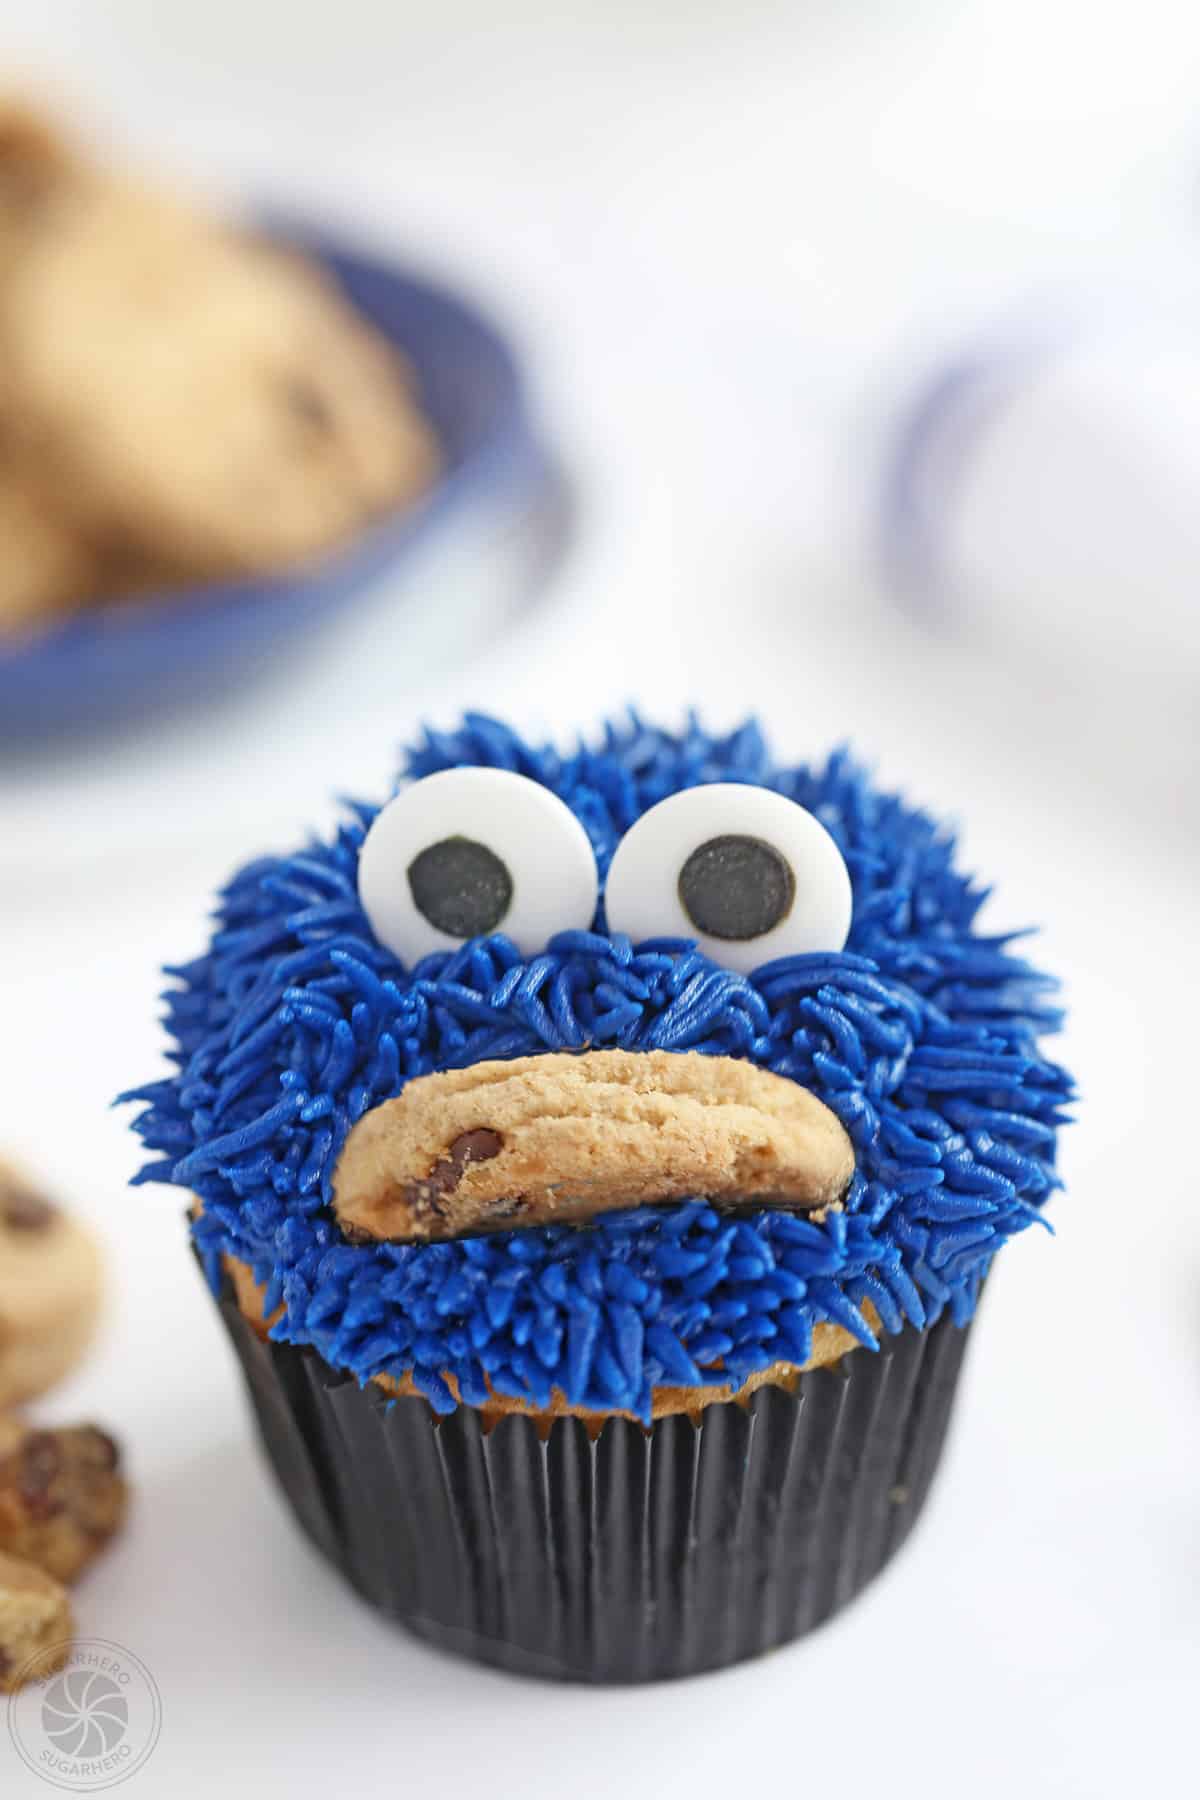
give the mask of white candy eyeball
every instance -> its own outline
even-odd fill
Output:
[[[539,952],[554,933],[591,926],[597,901],[598,874],[593,851],[585,829],[563,801],[546,788],[523,776],[492,768],[468,767],[443,770],[412,783],[382,808],[369,829],[360,852],[358,883],[360,900],[376,937],[409,967],[430,952],[457,948],[471,938],[503,932],[527,956]]]
[[[764,788],[723,782],[684,790],[661,801],[636,821],[619,843],[608,873],[605,895],[609,929],[626,933],[635,942],[662,937],[690,937],[711,960],[743,974],[777,958],[800,953],[838,951],[844,946],[851,922],[852,892],[847,867],[832,837],[812,814],[784,796]]]

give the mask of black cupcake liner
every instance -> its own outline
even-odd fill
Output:
[[[439,1418],[420,1397],[395,1399],[330,1368],[313,1350],[263,1342],[227,1292],[220,1308],[241,1363],[265,1447],[286,1498],[309,1537],[369,1602],[442,1649],[526,1675],[593,1682],[634,1682],[685,1676],[750,1658],[801,1636],[843,1607],[883,1568],[906,1538],[924,1504],[941,1452],[968,1333],[944,1319],[927,1331],[908,1330],[798,1379],[795,1392],[765,1386],[743,1403],[713,1403],[696,1416],[666,1416],[649,1428],[611,1417],[597,1436],[579,1419],[504,1416],[489,1429],[470,1406]]]

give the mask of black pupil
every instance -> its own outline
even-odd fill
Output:
[[[407,875],[415,907],[431,925],[450,936],[463,939],[487,935],[497,930],[509,909],[513,895],[512,877],[504,863],[484,844],[462,837],[450,837],[423,849],[409,865]]]
[[[760,839],[741,835],[726,835],[709,839],[690,854],[679,875],[678,892],[684,910],[699,932],[717,939],[744,941],[767,933],[788,915],[794,900],[795,882],[791,866],[775,847]]]

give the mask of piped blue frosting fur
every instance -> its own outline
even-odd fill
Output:
[[[755,723],[712,737],[693,720],[679,736],[630,718],[568,755],[528,745],[500,721],[470,714],[455,733],[430,733],[406,758],[409,777],[467,764],[513,769],[552,788],[586,826],[603,878],[621,834],[652,804],[680,788],[716,780],[764,784],[807,806],[833,834],[851,872],[855,913],[844,953],[787,957],[742,978],[676,940],[637,945],[606,930],[602,900],[592,931],[561,934],[528,962],[500,935],[406,969],[375,940],[356,895],[357,856],[376,807],[354,804],[332,840],[247,865],[223,891],[208,953],[177,969],[166,1000],[176,1073],[122,1097],[146,1103],[136,1127],[157,1158],[136,1179],[177,1183],[204,1199],[193,1234],[214,1289],[227,1251],[248,1264],[282,1314],[271,1335],[308,1346],[360,1379],[407,1372],[439,1412],[455,1405],[443,1375],[453,1373],[467,1404],[483,1404],[490,1389],[546,1405],[557,1387],[571,1404],[648,1416],[655,1384],[723,1385],[778,1361],[806,1362],[815,1323],[832,1320],[876,1348],[862,1305],[870,1300],[887,1332],[932,1322],[947,1309],[965,1324],[999,1245],[1038,1219],[1055,1185],[1055,1139],[1072,1083],[1037,1045],[1059,1022],[1048,980],[1013,951],[1014,936],[981,936],[974,925],[985,892],[954,868],[954,839],[924,813],[876,790],[844,751],[817,768],[777,768]],[[819,1222],[767,1210],[734,1219],[699,1200],[606,1215],[586,1227],[552,1226],[422,1246],[349,1245],[330,1211],[333,1166],[352,1124],[416,1075],[478,1061],[588,1046],[702,1051],[740,1056],[807,1085],[838,1115],[854,1143],[858,1168],[844,1208]]]

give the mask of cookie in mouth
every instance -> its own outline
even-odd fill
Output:
[[[803,1086],[731,1057],[606,1050],[486,1062],[418,1078],[358,1121],[346,1141],[333,1176],[335,1215],[351,1240],[427,1241],[510,1227],[586,1222],[602,1212],[703,1196],[724,1210],[767,1206],[812,1213],[840,1205],[854,1171],[853,1145],[835,1114]]]

